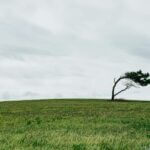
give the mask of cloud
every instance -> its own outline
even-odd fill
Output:
[[[138,1],[133,0],[119,1],[108,0],[104,1],[94,0],[93,1],[87,0],[80,1],[58,0],[27,0],[23,2],[18,0],[14,0],[10,1],[6,0],[2,0],[0,4],[0,57],[1,61],[0,66],[1,71],[0,76],[0,88],[2,89],[0,92],[0,98],[5,99],[43,98],[78,97],[109,97],[111,92],[112,81],[115,76],[118,76],[126,71],[142,69],[145,71],[150,71],[148,66],[150,55],[148,48],[150,43],[149,40],[150,32],[149,27],[150,23],[149,20],[150,12],[148,7],[150,3],[148,0]],[[141,98],[148,99],[149,97],[147,90],[145,89],[137,92],[131,90],[130,97],[133,98]],[[128,98],[128,94],[122,95]]]

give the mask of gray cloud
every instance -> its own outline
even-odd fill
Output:
[[[150,12],[148,7],[150,3],[148,0],[141,1],[129,0],[118,1],[108,0],[104,1],[94,0],[93,1],[87,0],[80,1],[58,0],[27,0],[23,2],[18,0],[14,0],[10,1],[6,0],[2,0],[0,3],[0,58],[1,61],[0,66],[1,71],[0,76],[0,88],[2,89],[0,92],[0,98],[7,99],[43,98],[74,97],[109,97],[113,78],[128,70],[133,70],[142,69],[145,71],[150,71],[148,66],[150,55],[149,47],[150,43],[149,41],[150,33],[149,27],[150,23],[149,19],[150,15]],[[145,89],[131,90],[130,95],[131,98],[139,98],[150,99],[146,87]],[[125,94],[124,97],[128,98],[128,94]]]

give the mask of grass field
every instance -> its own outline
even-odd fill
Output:
[[[71,100],[51,100],[31,101],[9,102],[0,102],[0,150],[150,150],[150,102],[114,102],[99,100]]]

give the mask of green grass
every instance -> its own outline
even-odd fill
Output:
[[[0,150],[150,150],[150,102],[114,102],[98,100],[71,100],[51,100],[31,101],[9,102],[0,102]]]

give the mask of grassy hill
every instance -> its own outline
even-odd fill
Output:
[[[70,99],[66,100],[47,100],[31,101],[9,102],[0,102],[0,150],[143,150],[150,150],[150,102],[114,102],[99,100],[81,100]]]

